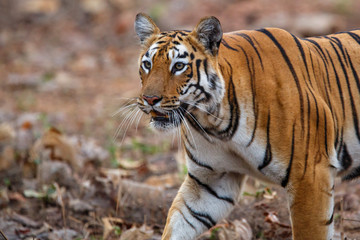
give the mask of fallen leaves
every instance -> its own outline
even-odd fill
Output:
[[[146,240],[153,236],[153,232],[155,232],[150,228],[146,227],[146,225],[143,225],[139,228],[135,227],[135,226],[128,230],[124,231],[121,235],[120,240]]]
[[[14,153],[15,155],[14,147],[15,131],[10,124],[6,123],[1,123],[0,126],[0,171],[7,169],[14,163],[13,158],[14,160]]]
[[[35,13],[52,14],[56,12],[59,8],[60,4],[60,1],[58,0],[26,0],[21,2],[23,3],[19,5],[21,6],[21,10],[22,11],[26,13]]]
[[[229,240],[235,240],[233,239],[242,240],[249,240],[253,239],[253,235],[251,227],[245,219],[240,219],[242,220],[235,220],[231,222],[227,222],[223,224],[219,224],[210,229],[207,233],[203,234],[203,236],[207,239]]]

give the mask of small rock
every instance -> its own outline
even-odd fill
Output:
[[[42,162],[38,167],[38,175],[40,182],[49,184],[55,182],[57,182],[59,185],[69,187],[73,186],[74,181],[71,168],[66,163],[58,161],[45,161],[47,162]]]
[[[41,77],[40,74],[24,74],[10,73],[7,78],[7,82],[4,84],[8,87],[15,90],[19,89],[32,88],[36,88],[40,85],[41,81]]]
[[[49,234],[49,239],[56,240],[71,240],[80,235],[79,234],[79,233],[71,229],[62,229],[58,230],[55,230]]]
[[[17,129],[15,141],[15,144],[16,150],[21,153],[19,154],[26,155],[29,150],[33,144],[35,140],[35,132],[39,125],[39,114],[37,113],[28,113],[20,115],[16,122],[16,129]]]
[[[37,222],[25,216],[18,214],[14,212],[11,217],[12,220],[22,224],[24,226],[32,228],[39,228],[43,225],[42,224],[41,222]]]
[[[126,240],[130,239],[135,240],[146,240],[153,236],[153,230],[151,229],[149,229],[144,225],[139,228],[135,227],[133,227],[126,231],[121,234],[120,240]]]
[[[8,202],[9,204],[9,199],[7,189],[0,189],[0,208],[7,206]]]
[[[109,153],[103,148],[97,144],[96,140],[92,139],[86,139],[82,137],[76,136],[71,136],[73,137],[69,137],[69,141],[72,145],[77,147],[76,148],[77,158],[81,161],[83,165],[88,162],[95,162],[100,163],[109,158]]]
[[[15,137],[15,131],[11,125],[7,123],[1,123],[0,126],[0,144],[6,143],[10,143]]]
[[[40,90],[45,92],[56,91],[64,91],[64,92],[68,91],[73,91],[79,88],[80,86],[77,77],[67,72],[63,71],[58,71],[60,72],[57,72],[54,78],[48,81],[41,86]]]
[[[60,1],[58,0],[29,0],[25,1],[22,1],[22,4],[20,4],[20,11],[31,14],[52,14],[56,12],[59,8],[60,4]]]
[[[69,205],[70,209],[71,209],[76,212],[81,213],[85,213],[93,210],[93,207],[89,204],[79,199],[72,199],[74,200],[70,200]]]
[[[3,124],[0,124],[0,171],[3,170],[8,169],[14,162],[14,158],[15,154],[14,149],[14,145],[15,131],[10,124],[5,123],[1,123]]]
[[[72,167],[76,169],[80,168],[82,166],[78,160],[75,155],[75,149],[73,143],[69,142],[68,138],[55,128],[51,128],[46,132],[45,132],[41,138],[35,143],[32,149],[32,160],[38,159],[42,162],[51,161],[60,161],[68,163]]]

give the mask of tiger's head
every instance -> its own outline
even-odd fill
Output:
[[[225,90],[224,82],[217,63],[217,58],[219,46],[222,38],[222,30],[219,20],[214,17],[202,18],[193,31],[171,31],[161,32],[149,16],[140,13],[136,16],[135,25],[135,30],[141,42],[142,50],[139,60],[139,72],[142,85],[141,93],[137,100],[139,108],[146,113],[151,115],[151,125],[156,129],[162,131],[168,131],[177,127],[194,111],[212,112],[218,104],[222,101]]]

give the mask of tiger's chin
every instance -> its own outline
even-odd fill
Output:
[[[180,123],[178,124],[169,123],[165,123],[157,121],[151,120],[150,125],[151,127],[157,131],[164,133],[171,133],[175,132],[175,130],[179,127]]]
[[[156,130],[160,132],[169,133],[174,132],[181,124],[181,118],[175,118],[173,114],[168,115],[164,114],[161,114],[157,112],[152,111],[151,114],[150,126]]]

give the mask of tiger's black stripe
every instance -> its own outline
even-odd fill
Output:
[[[306,145],[306,149],[305,160],[304,165],[303,174],[301,178],[302,179],[304,179],[306,173],[308,161],[309,153],[310,147],[309,149],[310,139],[310,135],[311,129],[310,120],[311,112],[310,101],[308,93],[306,91],[307,105],[307,110],[308,108],[307,115],[308,116],[307,123],[307,128]]]
[[[258,31],[263,33],[267,36],[272,40],[279,50],[285,61],[295,81],[297,89],[299,93],[300,108],[301,120],[301,125],[303,129],[304,127],[304,102],[303,98],[302,89],[301,90],[299,79],[291,62],[285,50],[275,37],[269,31],[265,29],[260,29],[256,31]]]
[[[238,52],[238,50],[232,47],[223,39],[221,41],[222,45],[231,50]]]
[[[347,66],[348,68],[349,66],[349,64],[347,60],[345,55],[345,51],[340,39],[336,37],[331,37],[331,39],[333,39],[335,44],[337,45],[341,52],[345,62]]]
[[[190,113],[187,114],[187,119],[192,126],[206,139],[210,142],[212,141],[208,137],[208,135],[215,137],[224,141],[228,141],[231,140],[237,129],[239,123],[240,111],[236,95],[235,88],[232,77],[232,67],[230,63],[225,59],[224,59],[227,63],[229,67],[229,81],[227,89],[227,97],[229,105],[229,116],[230,114],[229,124],[222,130],[215,129],[211,128],[201,127],[197,124],[198,121],[194,115]],[[197,61],[196,64],[198,74],[200,74],[199,71],[200,62]],[[221,70],[224,71],[224,67],[220,65]]]
[[[190,147],[194,149],[194,145],[193,144],[188,137],[188,133],[187,135],[185,132],[185,130],[183,131],[185,134],[182,135],[185,137],[185,141],[190,145]]]
[[[325,109],[323,109],[324,117],[324,136],[325,150],[328,157],[329,155],[328,148],[328,144],[327,129],[327,118]]]
[[[347,181],[351,180],[360,176],[360,166],[358,166],[358,167],[351,171],[350,174],[349,174],[342,178],[343,181]]]
[[[286,174],[281,183],[282,188],[283,187],[286,187],[288,183],[292,166],[293,158],[294,158],[295,140],[295,122],[293,125],[292,136],[291,151],[290,158],[288,166],[286,170]]]
[[[345,144],[342,149],[342,152],[340,160],[341,165],[343,170],[347,170],[351,166],[353,161],[350,155],[349,154],[346,144]]]
[[[247,145],[248,148],[253,142],[254,141],[257,129],[258,121],[258,105],[256,101],[255,102],[256,96],[255,75],[255,71],[254,71],[252,72],[251,73],[251,79],[250,77],[251,84],[251,88],[253,96],[252,100],[253,104],[254,123],[254,125],[250,141],[249,142]],[[254,69],[254,63],[253,59],[251,59],[252,69]]]
[[[347,57],[349,61],[350,66],[358,89],[359,94],[360,92],[360,81],[357,73],[354,67],[350,57],[347,51],[346,50]],[[356,134],[359,141],[360,141],[360,135],[359,122],[357,112],[355,106],[353,108],[355,109],[355,113],[353,114],[353,118],[355,129]],[[350,89],[350,86],[349,87]]]
[[[325,225],[329,225],[333,223],[334,217],[334,209],[333,212],[329,220],[327,221],[326,221]]]
[[[190,151],[189,149],[185,147],[185,149],[186,153],[190,160],[191,160],[196,164],[199,166],[206,168],[213,171],[215,170],[210,166],[206,164],[201,162],[197,159],[194,156]]]
[[[260,171],[268,165],[269,165],[272,160],[271,144],[270,141],[270,110],[268,113],[267,128],[266,133],[267,131],[267,140],[265,154],[263,161],[263,162],[259,167],[258,165],[258,170],[260,170]]]
[[[307,41],[313,44],[314,45],[316,50],[319,54],[319,55],[323,60],[324,61],[328,62],[327,61],[327,59],[325,54],[323,50],[320,45],[320,44],[313,40],[311,39],[305,38],[301,40]]]
[[[182,211],[179,210],[179,212],[182,216],[186,222],[187,223],[188,223],[190,227],[194,229],[196,232],[196,229],[194,225],[186,218]]]
[[[302,58],[303,61],[306,69],[306,74],[307,72],[308,79],[310,82],[311,84],[311,79],[309,70],[308,65],[305,54],[304,50],[302,46],[302,45],[297,37],[292,34],[291,35],[296,43],[297,46],[301,54]],[[314,69],[313,62],[312,64],[312,68]],[[312,57],[311,60],[312,62]]]
[[[188,173],[189,177],[194,180],[197,184],[203,188],[212,195],[218,199],[221,200],[225,201],[233,205],[235,204],[233,199],[231,197],[227,197],[219,196],[217,192],[213,190],[210,186],[202,182],[197,178],[189,172]]]
[[[359,77],[354,67],[350,56],[349,55],[347,50],[346,49],[346,54],[349,61],[349,62],[353,75],[354,76],[358,91],[360,94],[360,82]]]
[[[232,72],[233,72],[231,64],[225,59],[225,60],[229,66],[230,70],[229,86],[228,87],[227,96],[230,109],[230,117],[228,126],[223,130],[218,132],[216,132],[216,135],[220,137],[223,140],[228,141],[232,138],[236,131],[238,127],[240,114],[240,111],[236,95],[234,83],[233,84]]]
[[[208,214],[200,212],[193,210],[185,201],[185,205],[188,210],[193,217],[203,224],[209,229],[215,225],[216,223],[216,221]]]
[[[335,65],[328,51],[326,49],[326,51],[328,55],[334,72],[336,81],[339,94],[342,106],[343,112],[342,110],[343,114],[343,118],[345,118],[345,106],[343,93],[339,77],[337,72],[336,69]]]
[[[331,44],[333,48],[334,49],[339,61],[343,71],[347,85],[350,98],[350,102],[353,118],[354,126],[356,130],[356,134],[359,141],[360,143],[360,141],[359,122],[357,117],[358,115],[357,110],[355,106],[354,99],[350,84],[348,75],[345,67],[339,54],[337,50],[333,44]]]
[[[235,35],[237,35],[243,38],[247,41],[248,41],[251,46],[252,46],[256,53],[259,59],[261,66],[262,70],[264,70],[264,67],[262,59],[258,50],[254,43],[254,42],[247,34],[243,33],[235,33]]]
[[[250,73],[251,92],[252,94],[252,103],[254,118],[254,125],[251,137],[249,142],[247,145],[248,148],[253,142],[255,138],[255,134],[257,129],[258,116],[257,109],[257,105],[255,100],[256,98],[255,75],[254,62],[252,57],[251,60],[251,67],[250,65],[250,61],[248,56],[246,52],[242,46],[238,45],[238,46],[242,51],[245,57],[248,69]]]
[[[352,32],[345,32],[350,36],[359,44],[360,44],[360,36]]]

